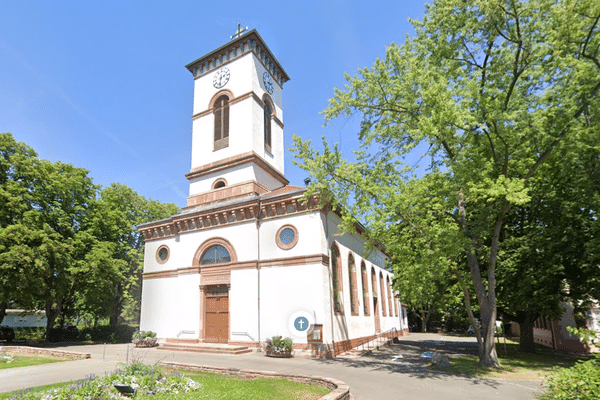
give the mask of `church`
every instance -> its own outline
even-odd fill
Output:
[[[367,254],[361,234],[341,233],[339,212],[320,206],[316,199],[305,199],[306,188],[290,185],[284,174],[283,85],[290,79],[256,30],[242,32],[240,28],[231,41],[187,65],[194,82],[192,126],[191,170],[186,175],[190,185],[187,204],[178,215],[138,226],[146,241],[142,291],[140,331],[155,331],[161,343],[217,343],[254,348],[263,346],[266,339],[278,335],[292,338],[295,349],[310,350],[316,355],[336,355],[382,335],[392,338],[408,331],[405,309],[392,289],[393,274],[384,268],[387,255],[381,247]]]

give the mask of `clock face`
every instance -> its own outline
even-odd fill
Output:
[[[213,86],[218,89],[224,87],[227,83],[229,80],[230,76],[230,72],[228,68],[224,67],[221,67],[215,74],[213,80]]]
[[[273,92],[273,82],[271,77],[269,73],[268,72],[264,72],[263,75],[263,81],[266,91],[270,94],[274,93]]]

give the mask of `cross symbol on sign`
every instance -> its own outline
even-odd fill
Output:
[[[294,321],[294,327],[299,331],[305,331],[308,329],[309,325],[309,323],[306,317],[304,317],[300,316],[302,317],[297,317]]]

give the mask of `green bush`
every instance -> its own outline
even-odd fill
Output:
[[[137,328],[129,325],[118,325],[115,327],[108,325],[103,326],[90,327],[82,328],[80,331],[80,338],[84,340],[89,340],[102,343],[127,343],[131,342],[133,334]]]
[[[593,400],[600,399],[600,354],[596,354],[594,358],[586,361],[578,361],[573,367],[567,368],[558,368],[556,374],[547,377],[547,391],[540,397],[543,399],[569,400],[573,399],[582,400]]]
[[[133,334],[132,338],[135,339],[154,338],[156,337],[156,333],[152,331],[137,331]]]
[[[15,340],[43,340],[45,332],[45,327],[14,327],[15,335]]]
[[[287,354],[291,355],[292,351],[292,340],[289,338],[282,338],[282,336],[274,336],[271,338],[266,339],[266,345],[265,350],[267,354],[283,355]]]

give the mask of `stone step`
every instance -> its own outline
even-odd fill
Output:
[[[252,352],[252,350],[244,346],[233,346],[225,344],[201,343],[191,343],[187,344],[179,343],[171,343],[167,342],[167,343],[158,347],[159,350],[184,351],[191,352],[215,354],[223,354],[238,355]]]
[[[196,344],[200,343],[200,340],[199,339],[179,338],[167,338],[166,341],[166,343],[171,344]]]

